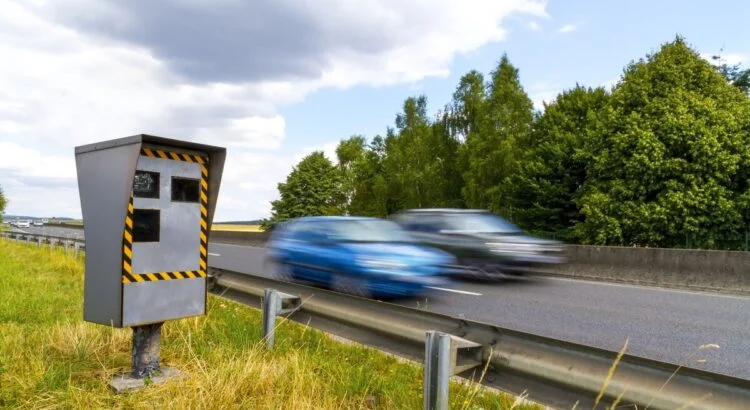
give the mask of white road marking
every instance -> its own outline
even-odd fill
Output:
[[[208,255],[215,256],[221,256],[220,254],[212,253],[209,252]]]
[[[637,284],[619,283],[593,280],[589,280],[584,278],[568,278],[545,276],[544,279],[549,280],[567,282],[585,283],[593,285],[615,287],[622,287],[641,290],[665,292],[670,293],[690,294],[698,296],[706,296],[723,298],[747,300],[748,296],[724,293],[708,290],[704,291],[678,288],[670,288],[666,286],[642,285]]]
[[[441,288],[441,287],[428,286],[428,288],[432,289],[437,290],[462,294],[477,296],[483,296],[481,295],[483,294],[474,292],[458,290],[454,289]]]

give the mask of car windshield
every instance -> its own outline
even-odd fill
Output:
[[[521,232],[520,228],[501,217],[488,213],[468,213],[464,214],[457,214],[447,218],[447,223],[450,227],[450,229],[459,230],[479,232],[484,232],[517,233]]]
[[[352,220],[348,221],[338,221],[329,224],[330,232],[330,238],[337,241],[352,242],[412,242],[414,239],[398,225],[394,222],[382,220]]]

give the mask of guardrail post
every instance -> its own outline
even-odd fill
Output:
[[[41,242],[42,244],[43,239],[42,237],[37,237],[37,248],[41,247]]]
[[[264,293],[262,315],[263,326],[262,331],[262,336],[266,341],[266,345],[269,350],[274,349],[275,337],[275,318],[280,314],[290,313],[298,309],[301,305],[301,299],[297,296],[279,292],[274,289],[267,288]]]
[[[449,380],[452,375],[460,374],[481,365],[483,361],[483,346],[479,343],[453,335],[435,331],[427,331],[425,338],[424,391],[424,410],[446,410],[448,406],[448,392]]]
[[[424,410],[448,410],[448,405],[449,381],[451,374],[451,336],[442,332],[426,331],[425,350],[424,377]]]
[[[27,235],[25,238],[26,238],[26,243],[27,245],[30,244],[31,238],[32,237]]]
[[[70,242],[66,240],[65,242],[64,240],[64,252],[66,256],[68,253]]]
[[[79,257],[78,256],[80,244],[77,241],[75,244],[74,242],[73,257],[75,258]]]

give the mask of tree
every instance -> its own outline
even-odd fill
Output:
[[[594,138],[587,139],[587,152],[592,154],[583,195],[577,201],[586,220],[576,227],[585,243],[659,246],[674,246],[684,243],[686,234],[700,239],[697,245],[712,247],[719,236],[733,233],[743,225],[741,199],[748,189],[750,109],[747,97],[678,37],[673,42],[664,44],[658,52],[627,67],[603,114],[603,120]]]
[[[731,84],[738,88],[747,95],[750,95],[750,68],[746,69],[742,69],[740,64],[729,65],[726,61],[720,54],[712,56],[712,59],[717,65],[718,70],[727,80]]]
[[[1,186],[0,187],[0,223],[4,222],[3,221],[3,217],[7,204],[7,200],[5,196]]]
[[[388,184],[383,164],[383,159],[385,155],[385,140],[379,135],[374,137],[370,144],[366,146],[361,157],[356,160],[352,168],[354,176],[354,192],[348,210],[350,214],[367,216],[384,217],[388,215]]]
[[[340,172],[321,151],[315,151],[302,159],[293,169],[287,177],[286,182],[278,184],[279,199],[271,202],[272,206],[272,215],[270,219],[263,222],[264,228],[271,227],[275,224],[296,217],[323,215],[334,215],[341,214],[343,198],[341,194],[342,180]]]
[[[403,111],[397,115],[395,122],[396,128],[389,128],[386,140],[386,155],[384,159],[384,168],[388,179],[391,202],[389,212],[407,208],[419,208],[443,205],[448,201],[443,183],[446,173],[450,168],[455,156],[451,146],[445,135],[434,127],[427,114],[427,99],[423,96],[406,98],[403,107]]]
[[[481,133],[483,129],[483,123],[486,118],[486,98],[484,76],[476,70],[473,70],[461,77],[459,84],[453,94],[453,101],[446,110],[445,122],[449,130],[454,137],[460,141],[465,141],[469,135],[475,135]]]
[[[360,164],[365,152],[365,146],[366,142],[364,136],[356,135],[340,142],[336,149],[336,153],[338,161],[338,166],[341,172],[342,184],[342,192],[344,199],[344,208],[347,213],[356,191],[356,167]]]
[[[468,206],[487,209],[513,218],[508,191],[508,179],[517,172],[519,155],[528,139],[533,117],[533,104],[521,85],[518,74],[518,69],[511,64],[507,55],[503,55],[497,67],[492,73],[492,79],[486,90],[486,95],[482,104],[477,103],[475,107],[482,107],[483,118],[476,123],[476,132],[470,131],[466,138],[463,155],[467,160],[464,177],[465,185],[463,191],[463,196]],[[470,83],[475,85],[477,78],[470,78]]]
[[[519,225],[531,231],[542,232],[555,232],[563,239],[571,240],[571,228],[583,220],[574,201],[587,178],[588,156],[584,149],[586,140],[597,129],[602,110],[608,102],[608,92],[603,88],[588,88],[578,85],[574,88],[563,92],[550,104],[546,104],[543,113],[537,114],[531,134],[531,141],[525,153],[518,173],[511,178],[513,196]]]

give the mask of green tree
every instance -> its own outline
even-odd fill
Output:
[[[365,153],[365,147],[366,141],[364,136],[356,135],[340,142],[336,149],[336,153],[338,161],[338,166],[341,172],[342,184],[343,205],[346,212],[350,211],[349,207],[356,191],[357,179],[356,171],[357,166],[361,166],[361,162]]]
[[[342,180],[340,172],[325,155],[322,151],[315,151],[302,159],[293,169],[284,183],[278,183],[279,199],[271,202],[272,206],[272,215],[270,219],[262,221],[264,228],[268,228],[277,223],[296,217],[323,215],[336,215],[341,213],[343,199],[341,194]]]
[[[448,194],[444,184],[444,178],[455,160],[455,148],[441,128],[435,128],[427,113],[427,99],[423,96],[407,98],[403,106],[403,111],[397,115],[394,128],[389,128],[386,140],[386,155],[384,159],[384,167],[388,180],[390,201],[389,212],[407,208],[418,208],[438,206],[449,202]]]
[[[472,129],[467,136],[463,154],[467,160],[464,178],[465,183],[463,195],[468,207],[485,208],[497,213],[503,214],[513,219],[513,210],[510,205],[508,179],[517,172],[519,164],[518,158],[528,140],[533,118],[533,104],[520,83],[518,69],[511,64],[507,55],[503,55],[496,69],[492,72],[490,83],[487,87],[484,103],[475,105],[482,108],[482,119],[476,122],[476,133]],[[476,78],[471,78],[471,84],[476,85]]]
[[[449,130],[454,137],[461,141],[465,141],[469,135],[476,135],[482,133],[486,116],[486,93],[484,76],[476,70],[473,70],[462,76],[456,89],[453,94],[453,99],[446,111],[446,116],[444,120]]]
[[[0,223],[4,222],[3,221],[3,217],[7,204],[7,200],[5,196],[1,186],[0,187]]]
[[[531,135],[530,146],[525,152],[518,174],[512,177],[512,189],[518,224],[527,230],[539,232],[556,232],[562,239],[571,240],[571,228],[583,220],[574,201],[587,178],[588,155],[584,148],[588,136],[597,129],[602,110],[608,102],[608,92],[603,88],[588,88],[578,85],[574,88],[563,92],[552,102],[546,105],[543,113],[537,114]]]
[[[385,139],[381,136],[376,136],[364,150],[361,157],[356,160],[352,168],[354,176],[354,192],[348,210],[351,215],[357,215],[383,217],[388,216],[388,184],[383,164],[383,159],[385,155]]]
[[[467,139],[476,140],[481,140],[483,134],[486,130],[486,87],[484,77],[480,72],[473,70],[461,77],[454,93],[452,101],[446,108],[440,121],[443,132],[447,132],[455,144],[455,155],[453,181],[452,185],[458,184],[457,191],[453,196],[458,197],[453,201],[457,207],[466,206],[464,187],[466,183],[465,178],[468,173],[471,154],[466,143]]]
[[[712,247],[718,237],[742,228],[742,199],[747,191],[747,166],[750,156],[749,124],[750,110],[747,98],[679,37],[672,42],[662,45],[659,51],[627,66],[620,84],[614,89],[595,138],[587,139],[587,151],[592,154],[583,196],[577,201],[586,220],[576,228],[585,243],[660,246],[673,246],[685,243],[686,234],[699,238],[699,246]]]
[[[718,71],[726,78],[728,82],[741,90],[747,95],[750,95],[750,68],[744,69],[742,68],[741,64],[736,64],[732,65],[728,64],[720,54],[712,56],[712,60],[717,64]]]

